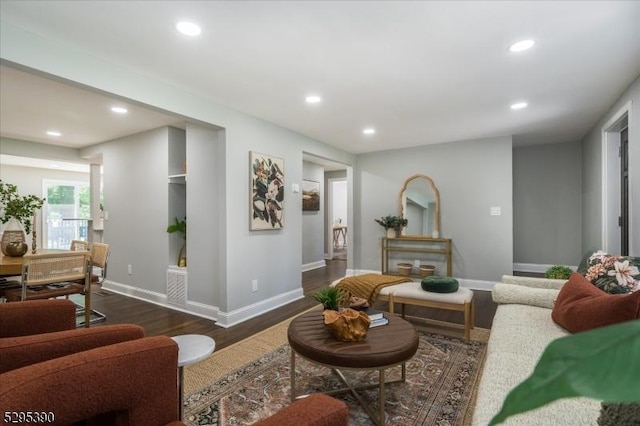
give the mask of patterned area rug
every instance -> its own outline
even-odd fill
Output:
[[[486,343],[475,341],[467,343],[458,338],[431,333],[418,327],[420,342],[418,352],[407,364],[407,381],[386,386],[385,425],[463,425],[486,350]],[[250,362],[221,376],[216,380],[188,396],[185,401],[184,417],[187,425],[213,425],[226,426],[251,424],[276,412],[290,403],[290,348],[286,343]],[[325,391],[344,387],[339,378],[329,369],[296,357],[296,387],[299,394]],[[373,425],[364,410],[350,393],[336,396],[346,402],[350,409],[350,425]],[[350,382],[376,383],[377,372],[355,371],[344,370],[344,374]],[[360,393],[376,412],[378,389],[374,388]],[[387,381],[400,378],[400,366],[386,371]]]

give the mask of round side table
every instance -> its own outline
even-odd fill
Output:
[[[212,354],[215,349],[215,340],[208,336],[195,334],[188,334],[171,337],[177,343],[179,348],[178,357],[179,395],[179,418],[182,419],[183,409],[183,370],[184,366],[193,364],[203,360]]]

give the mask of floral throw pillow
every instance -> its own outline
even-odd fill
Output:
[[[599,250],[589,256],[583,270],[579,271],[590,281],[596,286],[607,293],[614,294],[627,293],[639,290],[640,282],[640,258],[627,256],[611,255]]]

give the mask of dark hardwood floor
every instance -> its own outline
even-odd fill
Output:
[[[215,339],[217,351],[319,304],[311,297],[316,290],[345,275],[346,260],[327,260],[327,266],[302,273],[304,298],[229,328],[217,327],[214,321],[174,310],[137,299],[102,290],[95,291],[92,296],[92,307],[106,315],[107,320],[96,324],[94,326],[125,323],[137,324],[143,327],[148,335],[164,335],[173,336],[181,334],[205,334]],[[490,328],[496,308],[489,291],[475,291],[475,323],[477,327]],[[462,324],[462,313],[408,306],[406,311],[408,315],[421,316],[442,321],[448,321]],[[375,308],[386,309],[386,304],[378,304]]]

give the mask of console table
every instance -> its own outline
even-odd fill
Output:
[[[452,240],[447,238],[437,238],[414,236],[401,237],[394,238],[382,237],[381,260],[381,270],[382,274],[395,275],[399,275],[398,271],[391,271],[389,268],[389,258],[391,253],[412,253],[417,254],[418,260],[427,260],[425,255],[433,254],[443,256],[446,264],[446,276],[452,276]]]

